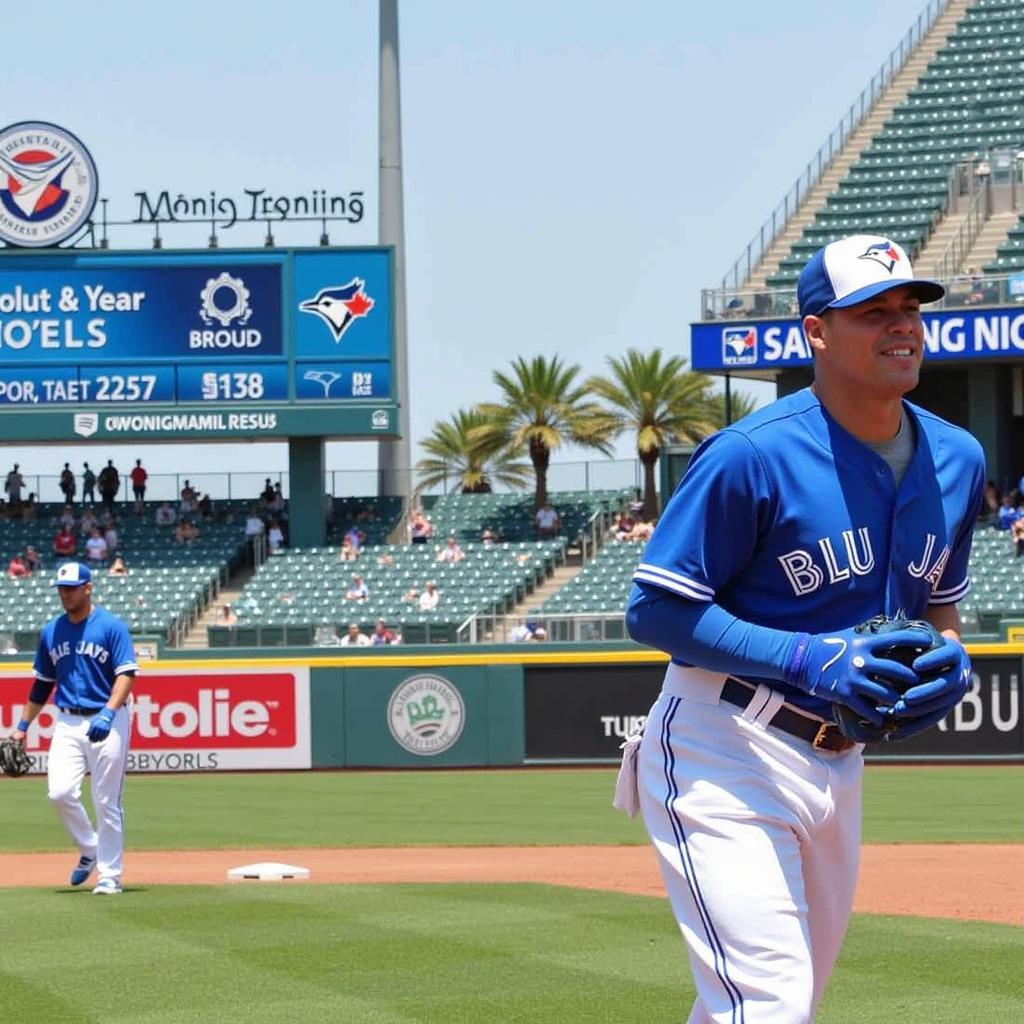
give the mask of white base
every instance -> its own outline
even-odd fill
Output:
[[[261,862],[229,869],[226,876],[231,880],[258,880],[263,881],[308,879],[311,871],[307,868],[275,862]]]

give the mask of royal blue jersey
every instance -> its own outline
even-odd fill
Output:
[[[72,623],[64,613],[42,627],[33,669],[37,678],[50,683],[56,682],[55,704],[60,707],[102,708],[109,699],[118,674],[136,672],[138,668],[129,631],[123,622],[105,609],[94,605],[88,617],[79,623]]]
[[[708,438],[698,449],[655,530],[633,579],[697,602],[715,602],[740,619],[776,629],[816,633],[848,628],[877,614],[921,616],[929,605],[958,602],[970,589],[968,565],[974,523],[982,498],[985,459],[976,438],[925,410],[904,401],[916,437],[914,455],[898,488],[887,462],[838,424],[807,388],[775,402]],[[790,702],[827,718],[829,704],[775,680],[742,677],[783,691]]]

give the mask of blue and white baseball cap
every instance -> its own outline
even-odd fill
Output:
[[[914,277],[910,261],[902,246],[882,236],[868,235],[854,235],[827,244],[810,259],[800,274],[797,292],[801,317],[820,314],[829,309],[850,307],[896,287],[913,285],[922,302],[933,302],[945,296],[945,288],[939,282]]]
[[[76,587],[92,581],[92,575],[88,566],[78,562],[69,562],[60,566],[52,585],[60,587]]]

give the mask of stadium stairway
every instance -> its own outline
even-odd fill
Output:
[[[788,224],[765,252],[747,280],[742,284],[742,288],[757,289],[766,287],[767,278],[776,273],[782,260],[789,255],[794,244],[802,238],[804,229],[810,225],[830,194],[835,191],[863,150],[869,146],[898,105],[904,102],[935,55],[966,12],[972,0],[949,0],[947,5],[899,72],[882,92],[860,125],[848,138],[828,169],[809,191]]]
[[[973,268],[980,270],[987,264],[996,259],[998,247],[1005,242],[1011,228],[1017,223],[1019,214],[1014,210],[1007,210],[992,214],[983,227],[963,262],[962,269]]]
[[[208,627],[216,622],[221,609],[225,604],[232,605],[240,595],[245,585],[254,574],[254,567],[246,565],[232,575],[225,586],[221,588],[215,600],[209,603],[201,615],[184,636],[179,648],[194,650],[209,648]]]
[[[525,597],[509,614],[511,617],[527,616],[542,604],[563,586],[567,584],[583,570],[585,563],[560,565],[555,568],[552,576],[547,579],[530,594]]]

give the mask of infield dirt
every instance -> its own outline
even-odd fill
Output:
[[[125,881],[127,887],[160,884],[202,885],[226,883],[229,868],[266,861],[283,862],[311,869],[310,882],[353,884],[495,882],[508,883],[543,883],[661,897],[663,890],[654,854],[649,846],[530,847],[434,847],[245,849],[201,851],[127,851]],[[906,845],[865,845],[854,911],[858,912],[1024,924],[1024,845]],[[71,853],[0,854],[0,887],[62,886],[75,856]]]

